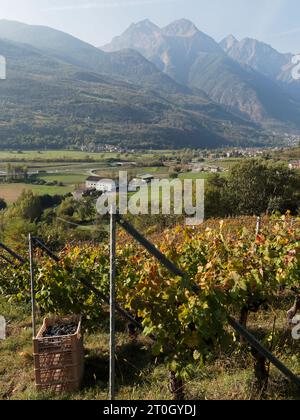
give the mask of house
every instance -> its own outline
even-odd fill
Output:
[[[140,175],[135,178],[132,179],[128,186],[128,192],[135,192],[140,188],[148,185],[152,182],[151,181],[155,179],[153,175]]]
[[[221,172],[221,169],[218,167],[210,167],[210,172],[213,173],[217,173]]]
[[[140,188],[146,185],[148,185],[148,182],[145,180],[137,178],[135,178],[129,183],[128,188],[128,192],[136,192],[138,188]]]
[[[140,177],[140,179],[148,184],[151,183],[152,180],[154,180],[154,176],[149,174],[145,174],[147,175],[138,176],[139,179]]]
[[[86,179],[86,189],[96,189],[97,184],[100,180],[102,178],[100,178],[96,176],[90,176],[90,177]]]
[[[135,166],[137,165],[136,162],[129,162],[123,161],[125,162],[115,162],[115,164],[111,166],[127,167],[125,166]]]
[[[296,161],[293,161],[289,162],[289,169],[300,169],[300,160]]]
[[[118,190],[119,186],[119,185],[118,181],[108,180],[99,180],[96,184],[96,190],[99,192],[105,193],[109,192],[115,192]]]

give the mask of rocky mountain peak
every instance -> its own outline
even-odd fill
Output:
[[[197,27],[190,20],[186,19],[181,19],[173,22],[167,26],[162,30],[164,35],[171,36],[180,36],[187,37],[192,36],[199,32]]]
[[[220,42],[220,45],[225,52],[229,51],[232,48],[240,42],[231,34],[230,34]]]

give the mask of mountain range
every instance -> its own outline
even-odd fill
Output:
[[[148,20],[131,25],[125,33],[113,40],[111,44],[98,48],[65,33],[48,27],[27,25],[19,22],[0,20],[0,54],[7,58],[7,80],[0,82],[0,148],[27,147],[79,147],[83,144],[116,144],[135,148],[154,147],[216,147],[230,145],[263,145],[281,141],[283,132],[300,133],[300,103],[299,84],[291,78],[291,55],[278,53],[267,45],[254,40],[238,41],[231,35],[219,44],[207,35],[199,31],[192,22],[185,20],[176,21],[164,28],[160,28]]]
[[[164,28],[159,28],[148,20],[131,25],[122,35],[113,39],[111,43],[102,47],[104,51],[115,51],[126,48],[136,49],[161,70],[175,80],[192,88],[198,88],[204,91],[210,98],[230,111],[258,124],[267,129],[299,130],[299,112],[300,82],[292,79],[292,54],[281,54],[268,45],[258,41],[249,39],[239,41],[231,35],[219,43],[197,29],[192,22],[184,19],[174,22]]]

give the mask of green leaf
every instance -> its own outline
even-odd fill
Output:
[[[153,356],[159,356],[162,352],[163,349],[160,343],[155,343],[152,348],[152,352]]]

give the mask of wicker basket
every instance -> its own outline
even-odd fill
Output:
[[[82,382],[84,370],[84,361],[83,338],[81,331],[81,316],[70,316],[65,318],[60,317],[46,318],[37,336],[33,341],[34,349],[34,361],[36,385],[38,391],[51,391],[55,393],[71,392],[76,391],[80,388]],[[72,335],[44,338],[43,334],[49,326],[66,323],[67,322],[73,322],[78,325],[76,333]]]

